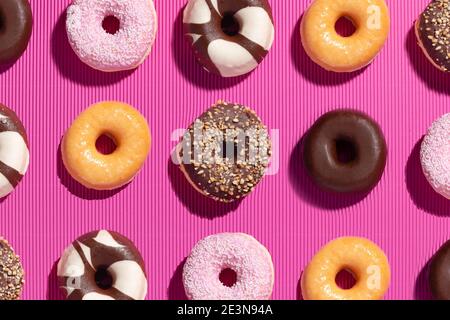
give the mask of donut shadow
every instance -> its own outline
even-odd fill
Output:
[[[412,65],[415,72],[419,77],[426,85],[430,89],[440,93],[450,94],[450,76],[444,72],[441,71],[434,66],[432,64],[427,58],[420,47],[419,47],[415,33],[415,26],[414,24],[410,30],[409,30],[406,41],[406,49],[408,53],[410,64]]]
[[[310,204],[323,209],[330,210],[335,210],[353,206],[367,197],[370,191],[361,193],[336,193],[324,190],[317,186],[311,178],[306,170],[303,159],[303,150],[306,133],[295,146],[291,154],[289,161],[289,180],[297,195]]]
[[[293,32],[291,36],[291,41],[290,45],[292,62],[298,71],[305,79],[314,84],[322,86],[336,86],[348,82],[363,73],[368,66],[356,71],[347,73],[342,73],[327,71],[313,61],[307,54],[302,44],[300,31],[303,14],[302,15],[296,24]]]
[[[109,73],[96,70],[83,63],[74,52],[68,40],[65,24],[66,18],[66,9],[60,16],[52,32],[51,39],[51,50],[53,60],[57,67],[59,72],[63,77],[71,80],[77,83],[89,86],[107,86],[118,82],[131,75],[136,69]]]
[[[58,147],[57,154],[57,174],[61,182],[68,191],[74,195],[82,199],[87,200],[101,200],[109,198],[115,195],[127,187],[128,184],[116,189],[112,190],[97,190],[89,189],[82,185],[72,177],[65,167],[62,159],[61,142]]]
[[[53,264],[53,265],[49,275],[48,274],[47,288],[46,299],[49,300],[64,300],[64,298],[58,285],[57,266],[59,259]]]
[[[7,72],[8,70],[12,68],[16,61],[14,61],[14,62],[1,65],[0,66],[0,75],[2,75],[2,74]]]
[[[183,16],[184,6],[180,11],[175,21],[172,36],[172,40],[171,44],[172,48],[172,55],[178,69],[184,78],[194,85],[198,87],[210,90],[229,88],[235,86],[247,78],[251,73],[236,77],[226,78],[220,76],[209,72],[204,69],[197,60],[193,53],[193,51],[190,46],[184,35],[183,20]]]
[[[405,172],[405,177],[407,189],[414,204],[420,209],[426,212],[434,215],[443,217],[450,216],[450,201],[439,194],[431,187],[423,173],[420,160],[420,152],[423,136],[415,145],[407,161]]]
[[[167,296],[169,300],[188,300],[187,296],[186,295],[183,283],[183,268],[186,261],[186,257],[177,267],[171,279],[170,278],[169,286],[167,290]]]
[[[193,188],[193,187],[186,178],[184,174],[176,164],[174,164],[171,157],[169,157],[167,166],[168,173],[172,188],[183,205],[193,214],[206,219],[212,219],[226,215],[231,212],[236,211],[240,204],[242,199],[229,203],[225,203],[214,200],[202,194]]]
[[[303,298],[302,289],[302,282],[303,270],[300,274],[299,281],[298,279],[296,290],[296,299],[299,300],[306,300]]]
[[[428,277],[429,273],[429,269],[431,260],[429,260],[423,267],[420,271],[416,279],[415,285],[414,288],[414,299],[417,300],[434,300],[431,291],[429,284],[429,279]]]

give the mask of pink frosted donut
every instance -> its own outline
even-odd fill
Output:
[[[69,41],[74,51],[83,62],[95,69],[107,72],[112,72],[133,69],[137,67],[143,62],[150,52],[156,35],[157,25],[157,18],[155,8],[152,0],[74,0],[67,10],[67,16],[66,27]],[[113,34],[107,32],[103,27],[103,21],[110,16],[117,19],[119,23],[118,30]]]
[[[272,259],[267,249],[251,236],[241,233],[223,233],[209,236],[198,242],[187,259],[183,271],[183,282],[187,297],[192,300],[266,300],[271,297],[274,281],[274,271]],[[223,270],[232,270],[236,277],[234,284],[226,285],[221,282],[220,277]]]
[[[428,181],[435,191],[447,198],[450,199],[450,112],[435,121],[429,129],[423,140],[421,147],[420,156],[423,172]]]

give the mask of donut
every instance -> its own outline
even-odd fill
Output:
[[[187,130],[177,148],[178,162],[183,173],[194,188],[204,195],[221,202],[230,202],[241,199],[250,193],[262,179],[268,166],[271,153],[271,143],[267,129],[253,110],[242,105],[229,103],[220,100],[196,119]]]
[[[118,188],[130,182],[143,166],[150,149],[150,134],[146,120],[136,109],[129,105],[119,102],[109,101],[111,102],[101,102],[93,105],[81,113],[64,135],[61,146],[63,164],[74,179],[89,189],[104,190],[110,190]],[[105,134],[114,141],[116,148],[111,154],[101,154],[96,147],[96,141]]]
[[[17,115],[10,109],[0,103],[0,198],[4,197],[12,192],[22,179],[28,168],[29,162],[29,154],[27,134],[23,125]]]
[[[69,42],[77,56],[86,64],[95,69],[106,72],[113,72],[134,69],[144,62],[150,52],[156,36],[157,26],[157,17],[153,1],[149,0],[74,0],[67,10],[66,28]],[[115,33],[108,33],[103,26],[105,19],[114,17],[118,22],[119,26]]]
[[[305,300],[377,300],[382,299],[389,286],[390,280],[390,268],[388,260],[383,251],[375,244],[368,239],[355,237],[343,237],[334,240],[325,245],[312,259],[307,266],[302,275],[301,281],[302,295]],[[336,283],[336,277],[339,272],[344,270],[350,272],[353,276],[356,282],[352,288],[348,289],[342,289]]]
[[[390,22],[388,8],[384,0],[314,0],[305,13],[301,22],[301,40],[305,51],[312,60],[326,70],[337,72],[352,72],[361,69],[370,64],[385,44],[389,32]],[[352,22],[356,30],[351,36],[345,37],[338,34],[335,28],[336,22],[341,18],[346,18]]]
[[[112,231],[100,230],[82,235],[66,248],[57,265],[57,274],[59,287],[68,300],[143,300],[147,292],[147,280],[143,258],[133,243],[124,236]]]
[[[33,18],[31,8],[28,0],[0,0],[0,64],[10,64],[22,56],[27,47],[32,34]]]
[[[263,60],[272,46],[274,38],[274,26],[271,6],[267,0],[190,0],[184,10],[183,17],[184,32],[190,42],[196,58],[206,70],[224,77],[234,77],[246,74],[255,69]]]
[[[303,156],[306,170],[314,182],[320,187],[326,190],[339,193],[362,192],[370,191],[380,180],[384,170],[386,162],[387,149],[383,133],[377,124],[366,115],[360,112],[351,110],[339,110],[329,112],[321,116],[314,124],[305,136]]]
[[[24,271],[19,257],[15,253],[13,249],[7,241],[0,236],[0,300],[16,300],[20,298],[22,291],[24,283]]]
[[[194,246],[183,267],[183,283],[187,297],[191,300],[268,300],[271,296],[274,283],[274,269],[271,256],[267,249],[254,238],[249,235],[241,233],[222,233],[209,236],[201,240]],[[222,272],[228,270],[235,273],[235,281],[226,285],[220,279]]]
[[[442,300],[450,300],[450,241],[445,242],[436,253],[431,260],[429,272],[429,283],[432,294],[435,299]]]
[[[416,37],[419,45],[427,58],[435,67],[442,71],[447,72],[450,70],[450,3],[446,0],[433,0],[419,17],[416,21],[415,26]]]
[[[434,190],[445,198],[450,199],[450,169],[448,164],[450,160],[450,156],[448,152],[450,145],[450,113],[444,115],[440,118],[434,121],[424,138],[421,144],[420,155],[420,159],[423,172],[426,178]]]

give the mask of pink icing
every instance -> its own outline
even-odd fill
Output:
[[[274,281],[274,271],[271,257],[267,249],[251,236],[241,233],[222,233],[209,236],[198,242],[187,259],[183,271],[183,280],[187,298],[194,300],[266,300],[271,297]],[[236,272],[237,282],[231,287],[224,286],[219,278],[220,272],[226,269],[231,269]]]
[[[69,41],[75,52],[82,61],[93,68],[103,71],[110,72],[133,69],[140,65],[149,54],[156,35],[157,25],[157,18],[155,8],[152,0],[74,0],[67,10],[67,16],[66,27]],[[103,19],[108,16],[115,16],[120,22],[120,29],[114,34],[109,34],[102,27]]]
[[[427,179],[436,192],[440,193],[443,196],[450,199],[450,112],[435,121],[429,129],[427,134],[423,140],[421,147],[420,157],[423,171]]]

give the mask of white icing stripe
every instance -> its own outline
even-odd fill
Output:
[[[10,184],[9,180],[2,174],[0,172],[0,198],[4,197],[13,191],[14,187]]]
[[[129,260],[125,261],[120,261],[113,264],[108,268],[108,272],[110,273],[114,280],[113,287],[130,297],[136,300],[143,300],[147,292],[147,280],[145,275],[143,271],[137,262]]]
[[[83,296],[82,300],[115,300],[111,296],[105,295],[95,292],[90,292]]]
[[[210,0],[211,2],[211,3],[218,14],[221,16],[220,12],[219,11],[217,0]]]
[[[0,132],[0,161],[24,175],[28,167],[29,159],[29,152],[26,144],[22,136],[17,132],[9,131],[4,132]]]
[[[257,62],[249,52],[239,44],[221,39],[218,39],[211,42],[208,47],[208,54],[211,60],[215,65],[223,77],[232,77],[237,75],[235,74],[244,74],[250,72],[258,66]]]
[[[94,269],[95,269],[92,262],[91,256],[91,252],[90,248],[86,246],[80,242],[78,242],[79,245],[84,255],[84,256],[88,262],[90,266]]]
[[[190,36],[191,36],[193,40],[193,45],[202,35],[191,33],[186,34]]]
[[[273,43],[274,39],[274,33],[275,33],[273,24],[267,11],[260,7],[247,7],[238,11],[234,16],[239,23],[241,27],[240,34],[244,36],[250,40],[258,44],[265,49],[268,50],[270,49]]]
[[[67,247],[60,259],[57,266],[57,275],[60,277],[79,277],[85,274],[85,269],[84,264],[80,256],[74,247],[71,245]]]
[[[117,248],[121,248],[124,247],[124,246],[120,244],[113,238],[109,232],[105,230],[100,230],[97,235],[93,240],[104,245]]]
[[[190,0],[186,6],[183,15],[183,23],[202,24],[208,23],[211,19],[211,12],[205,0]]]

